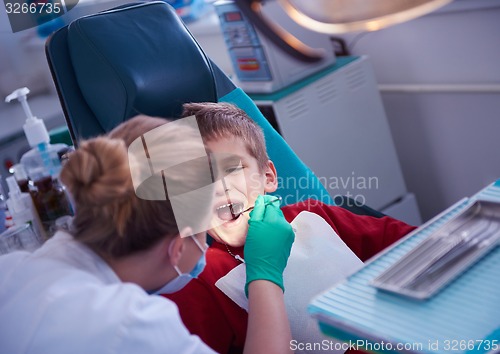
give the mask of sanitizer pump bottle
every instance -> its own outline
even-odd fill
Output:
[[[22,193],[14,176],[6,177],[6,181],[9,188],[9,198],[7,201],[7,205],[13,219],[15,226],[20,226],[27,223],[31,225],[35,234],[36,238],[37,239],[32,242],[41,244],[41,243],[45,238],[45,233],[40,220],[38,214],[31,196],[29,193]]]
[[[33,179],[30,172],[42,166],[48,174],[53,178],[57,178],[61,168],[61,166],[57,152],[62,149],[67,148],[66,144],[57,144],[53,145],[49,144],[50,139],[47,130],[43,121],[33,115],[27,101],[27,96],[30,91],[25,87],[16,90],[6,98],[6,103],[16,99],[20,102],[27,118],[23,128],[28,142],[32,149],[23,155],[21,159],[21,163],[27,172],[29,177]]]

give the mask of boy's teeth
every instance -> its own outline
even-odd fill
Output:
[[[229,203],[220,206],[216,208],[216,213],[217,211],[218,217],[222,220],[229,221],[235,219],[240,215],[243,210],[243,204],[241,203]]]

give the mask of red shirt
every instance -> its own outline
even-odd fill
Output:
[[[198,278],[193,280],[180,291],[174,294],[164,295],[178,305],[180,314],[184,323],[191,333],[198,335],[205,343],[219,353],[242,353],[246,336],[248,314],[215,286],[215,282],[241,263],[230,255],[225,246],[215,241],[207,251],[206,258],[207,263],[205,268]],[[283,207],[282,210],[286,219],[290,222],[302,211],[308,211],[319,215],[329,224],[352,251],[363,261],[368,259],[414,229],[414,227],[389,217],[378,218],[356,215],[340,207],[327,205],[312,199],[307,201]],[[243,247],[236,248],[228,247],[233,254],[243,256]]]

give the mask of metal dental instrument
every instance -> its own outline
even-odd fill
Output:
[[[429,265],[427,269],[413,279],[413,280],[405,286],[411,288],[417,288],[422,283],[426,281],[428,277],[431,277],[437,275],[446,270],[446,267],[452,264],[469,253],[474,251],[479,247],[486,247],[499,241],[498,230],[494,229],[476,236],[477,235],[470,236],[467,238],[461,240],[456,244],[445,254],[437,258]],[[491,221],[487,226],[488,230],[491,225]]]
[[[235,220],[236,219],[242,214],[250,211],[254,209],[255,205],[254,205],[238,213],[234,213],[232,209],[233,208],[230,208],[232,216],[233,216],[231,220]],[[275,196],[275,199],[271,201],[266,202],[265,205],[269,205],[277,201],[281,201],[283,199],[279,196]]]
[[[372,280],[371,284],[377,288],[420,300],[428,299],[464,272],[494,248],[500,245],[500,204],[485,200],[478,200],[473,202],[461,212],[454,216],[446,223],[435,230],[429,231],[430,235],[402,257]],[[426,232],[425,227],[422,232]]]

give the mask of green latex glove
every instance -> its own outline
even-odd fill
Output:
[[[244,248],[244,255],[246,267],[246,274],[247,278],[245,288],[245,292],[248,298],[248,287],[249,283],[255,280],[268,280],[280,286],[284,292],[283,279],[283,275],[295,236],[291,226],[285,219],[282,212],[279,207],[279,200],[272,196],[264,196],[260,195],[256,200],[254,209],[250,214],[249,227]]]

